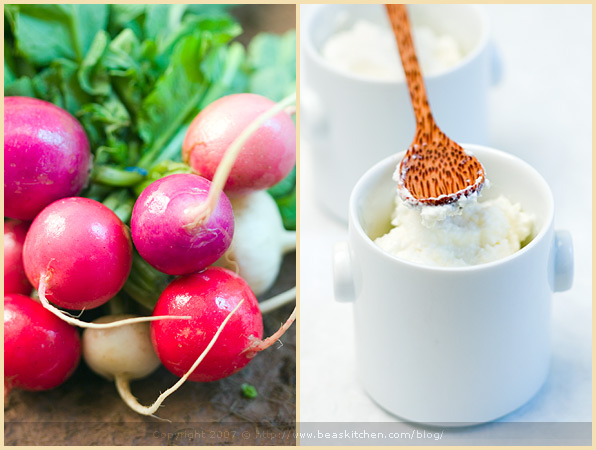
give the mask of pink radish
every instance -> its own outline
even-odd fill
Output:
[[[12,388],[18,388],[35,391],[51,389],[59,385],[69,378],[76,368],[79,362],[81,353],[80,340],[76,328],[62,321],[44,308],[40,304],[28,297],[18,294],[4,295],[4,371],[5,397]]]
[[[45,207],[56,200],[78,194],[88,181],[91,165],[91,156],[88,139],[80,123],[66,111],[50,103],[33,98],[23,97],[5,97],[4,102],[4,184],[5,216],[23,220],[31,220]]]
[[[184,375],[205,348],[221,323],[227,315],[242,299],[246,301],[231,319],[210,352],[197,369],[188,378],[193,381],[212,381],[226,377],[240,370],[250,361],[252,356],[244,351],[263,336],[262,316],[256,298],[244,280],[229,270],[217,267],[210,267],[200,273],[184,276],[173,281],[162,293],[154,309],[153,315],[187,315],[193,318],[189,321],[152,322],[151,331],[152,341],[157,354],[166,368],[178,376]]]
[[[201,270],[218,259],[230,245],[233,232],[233,212],[229,201],[222,191],[235,162],[245,143],[271,119],[275,117],[286,107],[295,102],[295,93],[280,102],[271,106],[251,120],[246,127],[240,130],[229,146],[218,165],[211,184],[207,180],[192,174],[180,174],[168,176],[149,185],[138,198],[134,208],[131,223],[133,240],[140,254],[154,267],[168,274],[179,275],[191,273]],[[251,155],[254,159],[251,163],[257,172],[262,161],[257,155]]]
[[[195,272],[203,269],[217,260],[228,248],[232,240],[234,229],[234,220],[232,207],[226,195],[220,196],[212,213],[207,220],[199,224],[193,224],[197,216],[195,208],[205,202],[212,183],[202,177],[192,174],[173,174],[160,179],[152,183],[141,193],[134,206],[131,222],[132,237],[139,254],[151,265],[162,272],[173,275],[181,275]]]
[[[212,180],[225,152],[244,129],[260,115],[273,107],[275,103],[264,97],[254,94],[235,94],[220,98],[201,111],[191,124],[184,141],[182,152],[184,161],[189,163],[200,175]],[[279,112],[257,129],[243,145],[230,173],[224,188],[226,193],[233,195],[269,188],[283,179],[292,169],[296,161],[296,135],[294,123],[286,112]]]
[[[111,210],[95,200],[77,197],[72,197],[54,202],[42,211],[33,221],[26,238],[23,252],[25,271],[31,283],[36,287],[43,285],[47,300],[62,308],[78,310],[95,308],[107,302],[122,288],[130,271],[132,263],[132,246],[128,231],[125,226]]]
[[[4,294],[15,293],[27,295],[31,292],[32,287],[28,280],[24,270],[23,263],[22,250],[29,225],[18,221],[10,220],[4,221]]]

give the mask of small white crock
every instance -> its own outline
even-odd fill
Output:
[[[386,410],[409,421],[456,426],[486,422],[499,418],[524,404],[539,390],[548,373],[550,357],[549,331],[552,293],[570,289],[573,272],[573,250],[570,234],[564,231],[554,231],[554,209],[551,191],[541,175],[521,159],[500,151],[476,145],[463,145],[466,149],[474,153],[485,167],[491,188],[482,192],[481,201],[503,194],[526,211],[535,214],[534,236],[529,244],[511,256],[491,263],[459,268],[427,267],[391,256],[376,246],[372,240],[387,231],[396,190],[392,175],[403,153],[382,160],[363,175],[352,192],[349,210],[349,241],[336,244],[334,259],[335,296],[338,301],[354,303],[357,365],[361,382],[370,396]]]
[[[342,72],[328,63],[319,53],[323,43],[337,30],[345,28],[358,19],[364,19],[390,27],[383,5],[329,4],[318,6],[307,18],[302,30],[304,82],[300,97],[301,136],[312,150],[313,171],[317,188],[317,199],[325,209],[343,221],[347,221],[349,195],[356,182],[368,167],[385,157],[407,148],[413,139],[415,128],[415,121],[405,81],[379,81]],[[500,60],[489,36],[489,22],[481,7],[474,5],[417,4],[409,6],[412,24],[426,25],[435,31],[453,36],[463,48],[466,54],[465,58],[453,68],[424,77],[431,108],[437,123],[447,135],[458,142],[473,142],[486,145],[488,138],[487,100],[491,85],[498,82],[501,72]]]

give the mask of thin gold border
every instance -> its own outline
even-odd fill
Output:
[[[298,307],[297,334],[297,387],[296,391],[297,397],[296,403],[297,407],[296,413],[298,432],[300,429],[300,335],[301,331],[300,320],[300,169],[300,135],[298,131],[297,136],[297,248],[297,265],[296,269],[297,289],[297,303]],[[297,53],[299,56],[300,48],[300,5],[305,4],[332,3],[342,4],[345,3],[370,3],[377,4],[380,2],[360,1],[332,1],[322,2],[300,1],[296,2],[286,1],[269,1],[265,0],[257,2],[246,2],[243,4],[296,4],[297,11],[296,16],[297,48]],[[298,99],[300,98],[299,92],[300,88],[300,64],[298,56],[297,63],[297,89]],[[152,1],[142,2],[137,0],[133,0],[126,3],[186,3],[177,1],[169,2]],[[3,2],[3,4],[16,3],[28,3],[35,4],[50,3],[52,2],[32,1],[25,1]],[[297,121],[297,130],[300,131],[300,109],[298,100],[296,117]],[[67,1],[61,3],[103,3],[105,2],[95,1],[84,0],[82,1]],[[551,4],[562,3],[549,1],[548,2],[528,1],[527,4]],[[576,1],[575,4],[594,4],[594,2],[584,1]],[[518,2],[496,2],[502,4],[515,4]],[[593,391],[592,397],[593,411],[595,395]],[[595,244],[592,242],[592,254],[594,255]],[[219,4],[230,2],[218,1],[211,2]],[[593,310],[592,317],[592,323],[594,323],[595,314]],[[592,10],[592,22],[594,22],[595,14]],[[435,3],[451,3],[453,2],[440,1]],[[595,161],[592,161],[592,170],[594,170]],[[494,2],[478,2],[482,4],[488,4]],[[2,410],[2,423],[4,420],[4,413]],[[592,186],[592,197],[594,194],[594,186]],[[1,442],[4,446],[4,434]],[[418,448],[436,448],[427,446]],[[350,447],[353,448],[368,448],[366,447]],[[592,212],[592,222],[594,217],[594,212]],[[418,3],[432,3],[430,2],[415,2]],[[325,447],[310,447],[313,448],[327,448]],[[592,101],[595,95],[592,92]],[[584,446],[579,448],[592,448]],[[491,447],[494,448],[506,448],[504,447]],[[594,37],[592,37],[592,43],[594,43]],[[595,149],[593,143],[591,148]],[[519,446],[515,448],[526,448]],[[4,23],[1,30],[4,30]],[[592,69],[595,63],[592,62]],[[59,447],[48,447],[51,448],[61,448]],[[593,357],[594,355],[594,345],[593,347]],[[128,446],[130,449],[135,447]],[[2,359],[2,368],[4,363]],[[2,206],[4,201],[2,198]]]

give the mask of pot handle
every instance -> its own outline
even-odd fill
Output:
[[[305,136],[310,139],[315,139],[327,133],[328,127],[327,113],[322,101],[316,93],[315,91],[306,86],[301,87],[300,102],[301,129],[305,131]]]
[[[573,280],[574,266],[574,255],[572,238],[570,233],[566,230],[556,230],[555,235],[554,248],[555,252],[554,265],[554,292],[560,292],[565,291],[571,288]]]
[[[355,299],[355,291],[353,281],[353,275],[351,262],[350,249],[347,241],[342,241],[335,244],[333,249],[334,255],[333,260],[334,294],[336,301],[341,302],[353,302]]]

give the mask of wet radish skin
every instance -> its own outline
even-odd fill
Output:
[[[46,207],[33,221],[26,238],[23,251],[24,266],[28,279],[35,287],[39,286],[41,276],[49,269],[50,273],[46,295],[47,299],[59,307],[74,310],[89,309],[97,307],[107,302],[122,288],[130,272],[132,264],[132,244],[128,230],[122,222],[109,208],[92,199],[76,197],[59,200]]]
[[[80,339],[76,328],[63,321],[45,309],[42,305],[30,298],[19,294],[9,294],[4,297],[4,372],[5,389],[17,388],[34,391],[47,390],[58,386],[70,377],[75,370],[80,360],[81,352]]]
[[[227,316],[241,300],[245,300],[226,325],[212,349],[191,375],[190,380],[200,382],[214,381],[231,375],[242,369],[252,359],[242,353],[252,342],[254,338],[262,339],[263,333],[262,317],[257,300],[247,284],[241,277],[226,269],[218,267],[210,267],[202,272],[177,278],[164,290],[157,303],[152,315],[188,315],[193,318],[188,321],[179,320],[173,321],[164,320],[151,323],[151,335],[154,348],[158,356],[166,368],[179,377],[186,373],[207,346],[221,324]]]
[[[92,159],[88,139],[80,123],[67,111],[46,101],[27,97],[4,97],[4,183],[5,217],[25,220],[31,220],[46,206],[58,199],[77,195],[88,182]]]
[[[132,238],[136,248],[141,256],[156,269],[171,275],[182,275],[200,271],[220,258],[230,246],[234,231],[234,218],[231,203],[223,192],[214,210],[207,222],[192,230],[183,228],[195,219],[191,209],[205,202],[212,182],[200,176],[192,174],[173,174],[160,179],[152,183],[141,193],[134,206],[131,221]]]
[[[22,252],[29,224],[14,220],[9,220],[4,221],[4,294],[16,293],[26,295],[31,294],[32,287],[28,280],[24,270]]]
[[[221,98],[212,103],[199,113],[189,127],[183,143],[182,154],[183,160],[187,162],[201,175],[211,181],[223,156],[236,137],[257,117],[275,105],[273,101],[256,94],[233,94]],[[234,196],[268,188],[280,182],[291,170],[296,162],[296,129],[290,116],[283,111],[271,118],[252,135],[243,146],[232,168],[224,189],[227,194]]]

